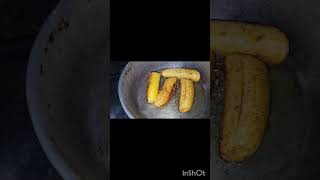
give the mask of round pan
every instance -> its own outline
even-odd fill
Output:
[[[62,1],[52,13],[43,27],[34,44],[29,61],[26,83],[28,107],[36,134],[48,158],[64,179],[73,180],[91,180],[108,179],[109,165],[108,121],[107,106],[108,89],[107,85],[108,79],[107,65],[109,54],[106,34],[108,21],[107,17],[108,5],[106,0],[87,1],[83,0]]]
[[[209,118],[210,90],[210,67],[209,62],[193,62],[181,61],[177,62],[161,61],[155,62],[129,62],[124,69],[119,79],[118,90],[120,101],[125,111],[130,118],[162,119],[179,118],[185,119],[188,118]],[[195,96],[194,103],[191,110],[185,113],[180,113],[178,109],[179,99],[179,93],[180,87],[178,82],[175,92],[168,104],[161,108],[158,108],[151,104],[147,103],[146,98],[146,93],[147,81],[149,73],[153,71],[160,71],[166,68],[178,68],[176,67],[196,69],[200,72],[201,76],[200,81],[195,83]],[[161,88],[164,78],[162,78]]]

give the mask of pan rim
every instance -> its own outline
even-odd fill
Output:
[[[123,95],[122,91],[121,91],[124,77],[124,73],[127,72],[127,71],[129,67],[130,62],[128,62],[125,67],[122,71],[120,77],[119,76],[118,89],[118,93],[120,101],[121,104],[125,112],[128,116],[131,119],[135,119],[135,118],[132,114],[128,109],[126,105],[125,104],[123,97]]]
[[[41,52],[41,47],[43,43],[49,35],[50,31],[58,22],[59,18],[61,15],[64,7],[68,6],[68,1],[60,1],[56,6],[49,14],[34,42],[29,57],[26,74],[26,81],[25,85],[26,89],[25,93],[28,112],[33,126],[34,131],[41,146],[49,161],[61,176],[62,178],[67,179],[79,179],[78,175],[76,174],[74,169],[70,165],[63,157],[63,156],[54,143],[50,143],[49,135],[43,126],[40,119],[49,119],[48,110],[44,108],[44,100],[36,92],[41,90],[39,82],[39,75],[36,74],[38,68],[43,61],[40,57],[39,52]]]

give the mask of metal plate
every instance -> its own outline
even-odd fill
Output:
[[[239,20],[273,25],[279,28],[288,35],[290,43],[290,53],[285,63],[279,66],[270,68],[272,100],[268,128],[263,142],[255,155],[250,159],[240,164],[228,164],[221,159],[217,151],[217,142],[219,127],[219,121],[212,124],[211,169],[211,179],[228,180],[259,180],[265,179],[272,180],[277,179],[281,180],[304,179],[317,179],[319,170],[318,159],[319,146],[313,143],[317,141],[319,134],[313,126],[317,123],[319,116],[319,111],[314,109],[315,105],[319,105],[320,100],[319,95],[319,86],[320,82],[318,72],[320,67],[319,58],[319,53],[316,51],[320,37],[319,33],[319,25],[314,23],[313,19],[319,17],[320,13],[317,9],[314,1],[308,3],[296,0],[216,0],[211,2],[211,19]]]
[[[167,119],[174,118],[209,118],[210,90],[210,62],[176,62],[160,61],[158,62],[129,62],[121,74],[119,82],[118,91],[121,103],[128,116],[131,118],[145,118],[149,119],[158,118],[163,118]],[[195,99],[191,111],[186,113],[180,113],[178,110],[178,106],[180,86],[178,84],[176,88],[175,93],[167,105],[160,109],[151,104],[147,103],[146,98],[146,93],[147,79],[150,72],[173,67],[180,67],[197,69],[201,75],[200,81],[195,84]],[[163,77],[161,85],[164,79]]]

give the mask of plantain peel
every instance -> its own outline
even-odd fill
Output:
[[[157,72],[151,72],[149,75],[148,79],[147,88],[147,94],[146,99],[147,97],[147,102],[153,104],[155,100],[158,95],[160,83],[160,80],[161,74]]]
[[[219,151],[222,158],[227,161],[232,162],[241,162],[252,156],[256,151],[260,145],[265,133],[269,111],[270,95],[268,73],[267,67],[264,63],[252,56],[248,55],[230,55],[225,57],[225,89],[224,110],[220,133]]]
[[[180,82],[180,90],[179,107],[179,111],[182,112],[187,112],[191,110],[193,104],[195,91],[194,83],[192,80],[186,79],[181,79]]]
[[[193,69],[179,68],[168,68],[170,69],[165,69],[161,71],[162,76],[167,77],[175,77],[179,79],[189,79],[195,82],[198,82],[200,79],[200,75],[199,71]]]
[[[158,95],[155,100],[154,105],[159,108],[162,107],[168,103],[172,96],[174,92],[174,90],[176,86],[177,78],[167,78],[164,83]]]

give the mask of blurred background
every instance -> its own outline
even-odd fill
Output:
[[[0,140],[0,180],[63,180],[48,160],[44,152],[41,147],[33,129],[32,123],[28,111],[26,103],[25,86],[26,71],[30,52],[34,41],[37,35],[50,12],[56,7],[58,0],[31,0],[27,1],[11,0],[0,0],[0,37],[1,83],[1,111]]]

